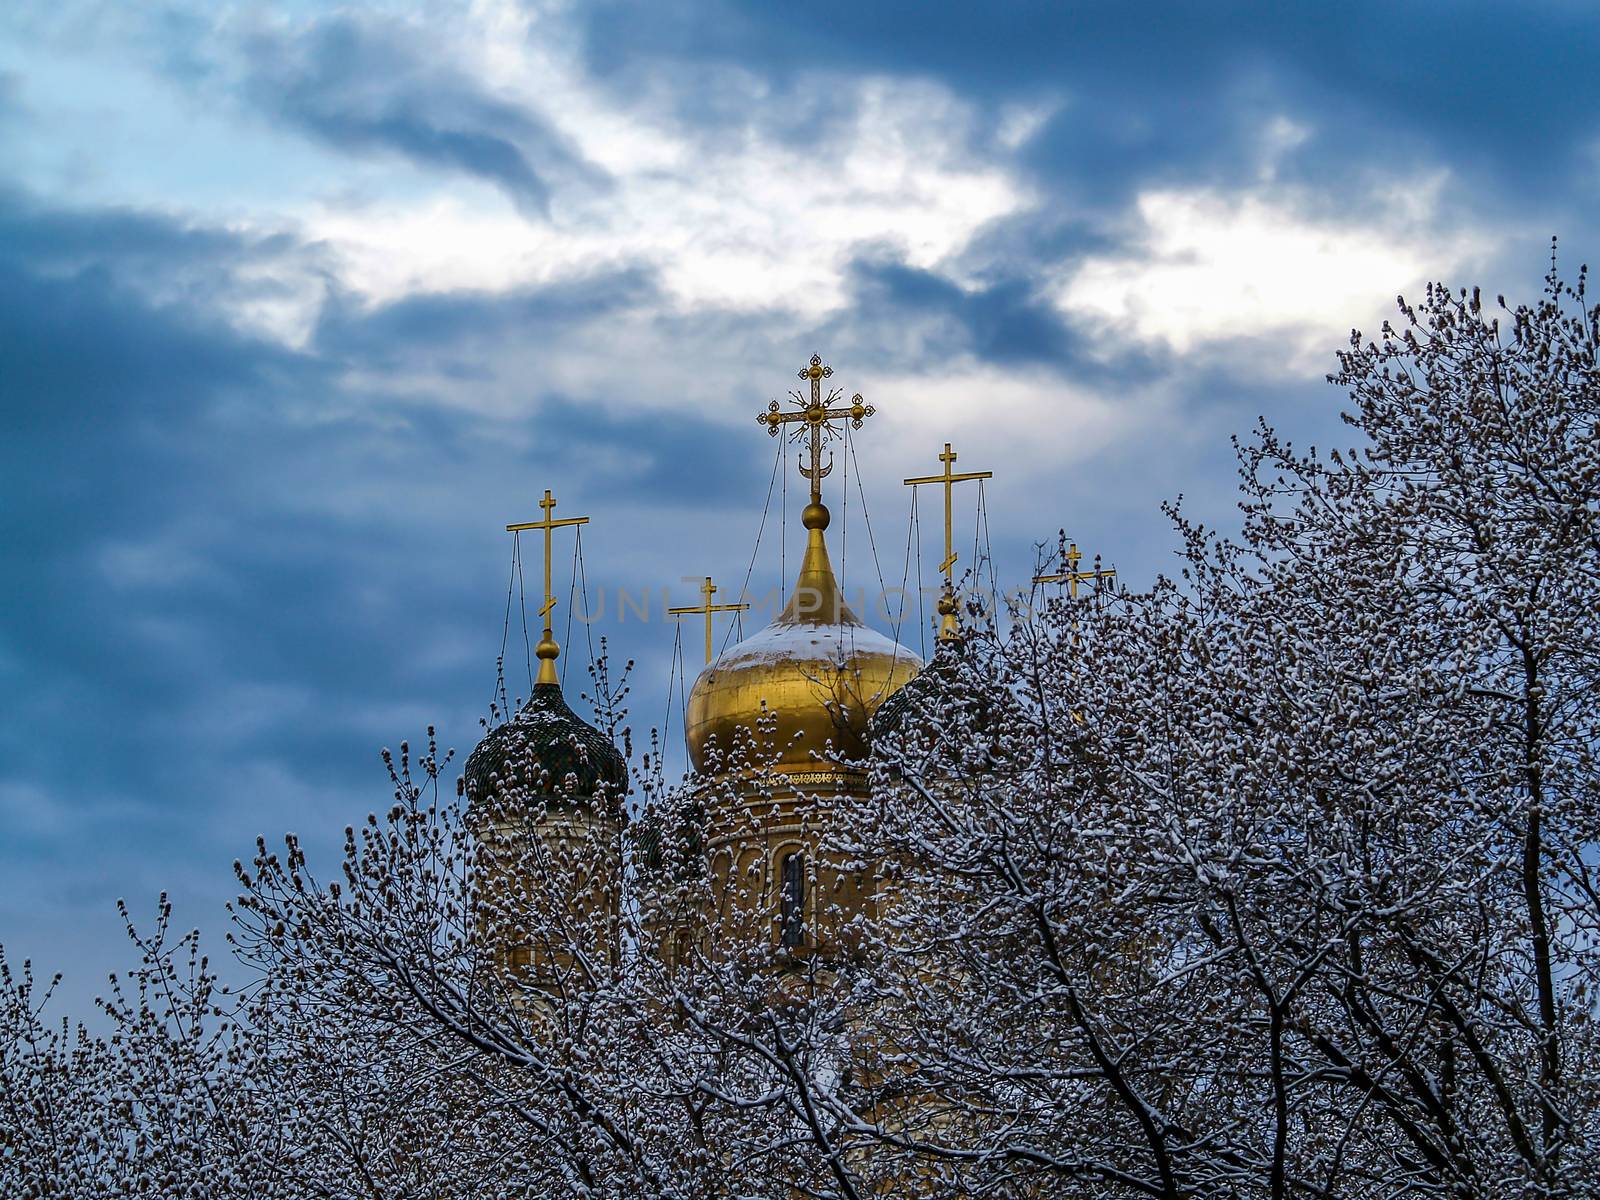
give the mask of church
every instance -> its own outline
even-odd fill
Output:
[[[880,903],[876,870],[842,860],[830,849],[840,808],[868,799],[871,743],[909,725],[962,653],[964,637],[955,586],[951,515],[954,484],[991,477],[991,472],[953,472],[956,455],[946,443],[939,474],[904,481],[943,488],[945,549],[937,641],[932,661],[868,626],[847,602],[829,553],[823,483],[833,464],[824,450],[845,424],[859,430],[873,407],[825,386],[833,371],[814,354],[787,409],[774,400],[757,419],[771,434],[798,446],[810,496],[800,515],[806,543],[787,603],[770,624],[711,657],[711,615],[742,606],[713,604],[709,578],[703,605],[674,612],[704,616],[708,662],[689,691],[683,724],[691,775],[668,803],[658,796],[629,818],[627,763],[614,742],[571,710],[555,667],[560,650],[552,631],[551,550],[553,532],[588,519],[554,517],[554,499],[545,492],[542,520],[506,528],[543,534],[545,587],[538,673],[529,700],[509,719],[491,729],[467,760],[463,786],[492,875],[544,913],[527,925],[568,931],[563,945],[512,929],[501,961],[532,975],[536,987],[570,967],[573,954],[616,959],[622,879],[647,896],[637,928],[645,949],[677,968],[709,949],[707,931],[715,928],[718,946],[749,952],[780,969],[829,964],[855,951],[849,936],[854,919]],[[1111,571],[1078,571],[1075,547],[1062,575],[1040,576],[1035,582],[1103,583]],[[699,888],[675,888],[685,871],[698,877]]]

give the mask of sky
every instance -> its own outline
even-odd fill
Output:
[[[1264,418],[1302,443],[1350,445],[1329,373],[1352,328],[1371,331],[1430,279],[1531,299],[1558,234],[1568,268],[1596,247],[1600,150],[1600,16],[1586,3],[1241,4],[553,2],[334,5],[11,0],[0,12],[0,934],[10,960],[66,974],[60,1003],[79,1016],[131,956],[114,903],[148,921],[162,890],[220,953],[235,858],[295,830],[323,876],[336,874],[343,827],[390,803],[379,751],[434,726],[461,763],[481,732],[505,641],[509,694],[527,695],[519,604],[507,608],[511,522],[535,519],[546,487],[563,515],[587,515],[581,558],[596,620],[565,635],[574,542],[563,530],[555,556],[569,695],[581,710],[592,637],[632,661],[631,726],[670,726],[675,631],[660,599],[687,606],[702,575],[769,595],[797,559],[802,481],[754,419],[816,351],[876,409],[828,479],[834,557],[850,593],[918,579],[904,476],[934,473],[947,440],[964,470],[993,470],[982,496],[996,580],[1026,586],[1037,547],[1066,532],[1140,589],[1175,561],[1163,500],[1225,531],[1237,523],[1232,437]],[[936,494],[921,499],[924,585],[940,557]],[[956,504],[965,565],[980,514],[971,484]],[[925,637],[914,617],[892,631],[915,650]],[[688,628],[683,658],[698,670],[701,634]],[[538,591],[539,547],[527,545],[526,583]],[[619,614],[618,588],[650,603]]]

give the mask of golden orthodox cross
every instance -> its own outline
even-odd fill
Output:
[[[832,376],[832,368],[823,364],[819,355],[813,354],[808,367],[799,371],[799,378],[810,382],[809,402],[797,392],[790,393],[801,406],[798,410],[781,411],[778,400],[771,401],[767,411],[758,415],[758,423],[767,426],[771,435],[777,437],[783,424],[805,422],[795,437],[809,437],[809,468],[802,463],[799,472],[811,482],[810,503],[821,504],[821,480],[832,471],[832,460],[824,467],[821,457],[823,438],[831,434],[830,420],[849,419],[855,428],[860,429],[865,418],[874,414],[875,408],[865,404],[860,394],[855,394],[848,406],[831,406],[842,394],[842,389],[833,389],[823,398],[821,381]]]
[[[552,532],[555,528],[581,525],[589,522],[588,516],[556,519],[552,515],[557,502],[547,488],[539,505],[544,515],[541,520],[507,525],[506,529],[511,532],[538,529],[544,532],[544,599],[540,612],[543,622],[543,633],[535,651],[540,661],[536,685],[551,684],[560,686],[554,663],[560,652],[552,632],[551,613],[556,603],[552,590]]]
[[[713,614],[719,612],[746,612],[751,606],[747,603],[716,605],[711,601],[718,589],[713,583],[712,577],[704,577],[704,582],[700,590],[705,599],[703,605],[669,608],[667,613],[680,618],[685,615],[696,614],[703,614],[705,621],[705,656],[708,665],[712,659],[713,639]]]
[[[960,638],[954,597],[953,568],[958,556],[953,547],[952,493],[954,484],[958,482],[993,478],[992,471],[953,473],[952,468],[958,457],[947,441],[939,459],[943,466],[943,474],[905,479],[904,485],[942,484],[944,491],[944,517],[945,557],[939,568],[945,575],[944,591],[939,604],[941,618],[940,641],[955,640]]]
[[[1078,565],[1083,557],[1075,543],[1070,543],[1068,549],[1062,553],[1063,565],[1066,569],[1062,573],[1036,576],[1032,582],[1037,583],[1068,582],[1070,596],[1076,600],[1079,582],[1099,581],[1113,578],[1116,573],[1114,569],[1101,569],[1099,556],[1094,559],[1094,569],[1090,571],[1078,571]]]

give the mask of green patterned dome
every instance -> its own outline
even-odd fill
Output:
[[[696,800],[670,810],[660,802],[649,805],[639,817],[635,829],[636,862],[645,872],[658,873],[666,868],[669,856],[675,850],[683,858],[679,866],[699,866],[704,849],[705,808]],[[669,850],[671,840],[679,842]]]
[[[963,679],[965,644],[961,639],[946,639],[939,642],[929,664],[907,683],[888,697],[875,713],[869,729],[869,737],[875,741],[880,737],[898,735],[939,712],[955,698],[963,695],[968,683]]]
[[[528,796],[591,799],[603,790],[618,806],[628,781],[625,759],[606,736],[577,716],[566,702],[557,684],[536,684],[530,698],[512,719],[492,729],[468,757],[464,770],[468,801],[477,804],[496,794],[503,800],[516,791]]]

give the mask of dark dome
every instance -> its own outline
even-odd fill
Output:
[[[492,729],[468,757],[464,769],[468,802],[480,802],[511,783],[527,789],[533,795],[588,799],[604,789],[617,804],[628,781],[625,761],[612,743],[598,730],[578,717],[567,704],[558,684],[537,684],[530,699],[511,720]]]
[[[635,826],[636,864],[646,872],[659,873],[667,866],[669,855],[676,850],[683,858],[676,866],[693,871],[701,862],[704,847],[705,807],[697,800],[690,800],[679,805],[658,802],[648,805],[639,817]],[[668,847],[671,840],[676,840],[679,845]]]
[[[940,641],[931,660],[921,672],[887,698],[876,710],[869,729],[870,740],[901,733],[908,724],[928,719],[963,692],[964,641],[952,639]]]

